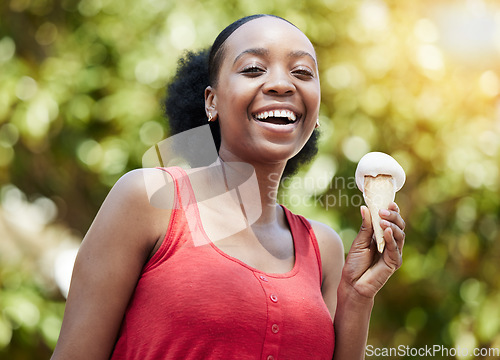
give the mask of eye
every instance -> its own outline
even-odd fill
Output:
[[[315,76],[313,71],[310,69],[306,67],[299,67],[292,70],[292,74],[300,78],[307,79],[313,78]]]
[[[239,72],[248,76],[255,77],[260,75],[264,73],[265,71],[266,70],[262,67],[255,65],[250,65],[245,67]]]

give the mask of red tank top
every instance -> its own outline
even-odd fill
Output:
[[[203,229],[193,191],[186,173],[178,167],[165,169],[174,179],[176,194],[175,205],[164,241],[156,253],[144,267],[127,309],[111,359],[146,360],[252,359],[273,360],[332,359],[334,347],[334,332],[332,319],[321,295],[321,262],[316,238],[308,221],[284,208],[293,239],[295,251],[295,264],[291,271],[281,274],[268,274],[253,268],[221,251],[208,238]]]

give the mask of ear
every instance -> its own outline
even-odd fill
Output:
[[[207,117],[208,118],[210,118],[209,114],[211,114],[213,120],[216,120],[218,115],[217,108],[217,97],[215,91],[215,89],[210,86],[207,86],[207,87],[204,94],[205,98],[205,109]]]

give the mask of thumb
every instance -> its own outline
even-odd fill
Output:
[[[356,247],[361,248],[368,248],[371,246],[373,234],[373,230],[370,211],[367,207],[363,205],[360,208],[362,219],[362,223],[359,231],[354,242]]]

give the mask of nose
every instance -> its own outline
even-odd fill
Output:
[[[274,71],[270,71],[267,76],[266,81],[263,87],[263,92],[269,95],[279,96],[288,95],[295,93],[296,89],[294,84],[292,81],[288,72],[280,69],[275,69]]]

